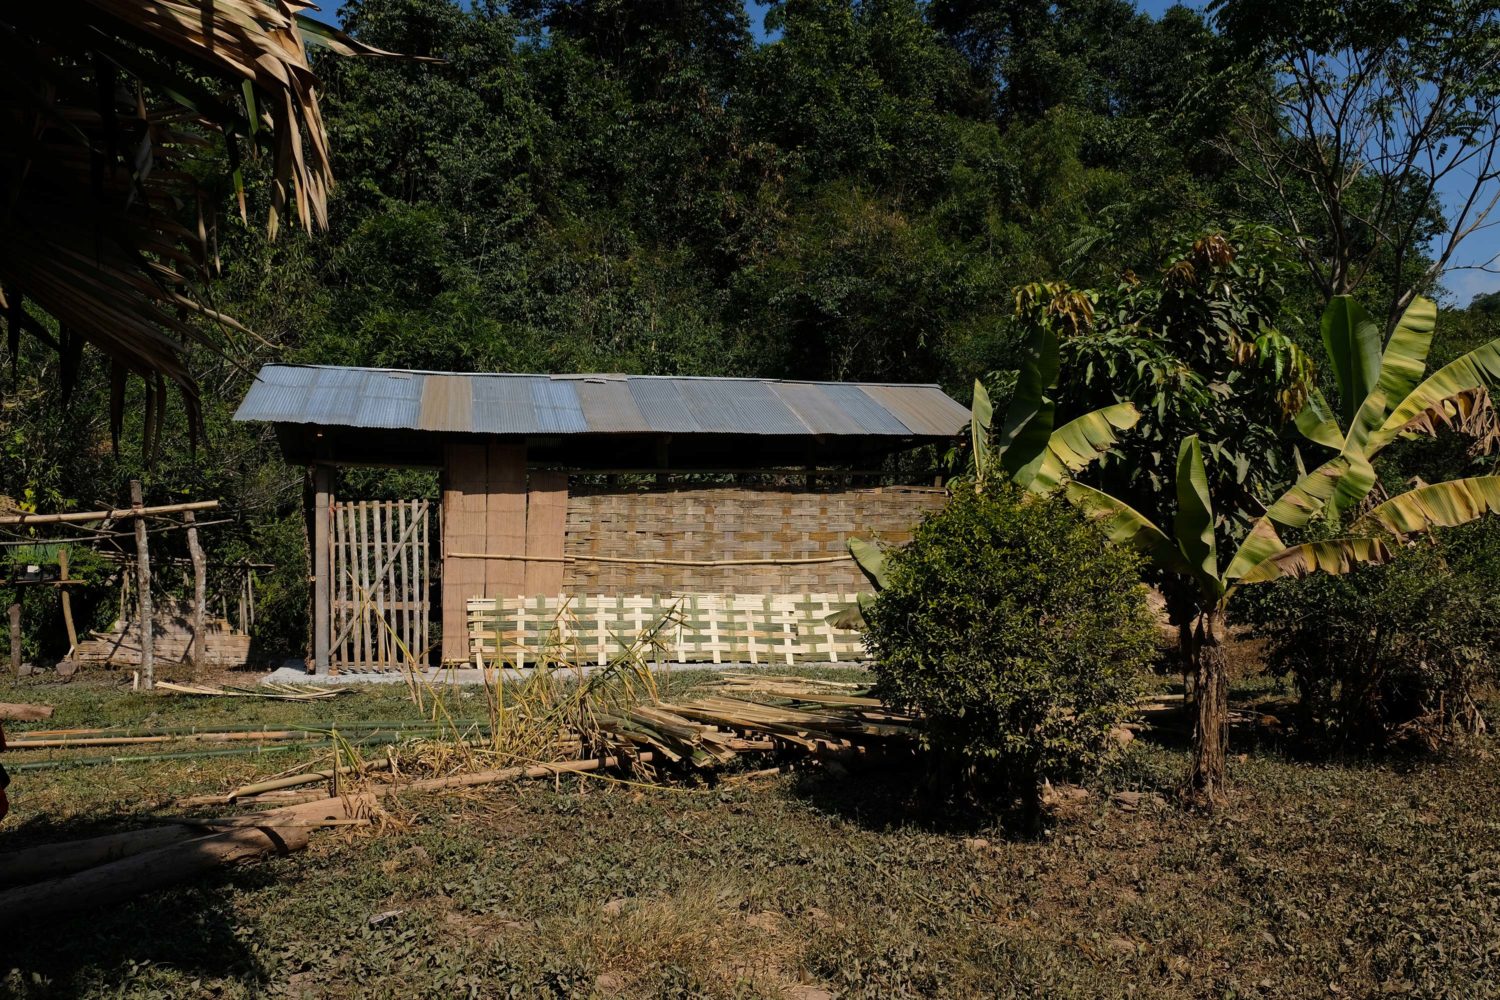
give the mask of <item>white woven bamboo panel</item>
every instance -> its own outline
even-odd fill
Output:
[[[865,652],[859,632],[830,626],[826,616],[857,598],[854,593],[813,593],[805,594],[688,594],[653,596],[547,596],[468,600],[467,607],[470,658],[482,664],[502,663],[519,668],[550,660],[605,665],[622,657],[629,646],[643,647],[645,657],[683,663],[737,663],[790,665],[864,659]]]

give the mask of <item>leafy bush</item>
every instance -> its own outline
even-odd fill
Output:
[[[1034,823],[1041,778],[1074,774],[1099,763],[1109,744],[1109,733],[1130,711],[1139,672],[1154,654],[1154,630],[1133,553],[1107,544],[1096,528],[1067,504],[1027,494],[1009,484],[978,493],[966,487],[920,525],[912,542],[887,558],[887,582],[868,614],[867,646],[874,657],[878,696],[899,709],[916,709],[926,718],[924,740],[952,776],[963,776],[967,785],[1020,796]]]
[[[1320,574],[1254,589],[1235,609],[1236,618],[1251,625],[1253,634],[1266,640],[1266,668],[1294,681],[1312,737],[1340,749],[1377,752],[1407,741],[1431,747],[1448,736],[1479,731],[1486,725],[1473,698],[1477,687],[1495,680],[1500,637],[1500,519],[1488,518],[1405,548],[1390,565],[1362,567],[1342,577]]]

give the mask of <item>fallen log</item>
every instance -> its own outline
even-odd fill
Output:
[[[0,721],[31,721],[51,718],[54,710],[52,706],[40,704],[8,703],[0,703]]]
[[[48,844],[0,855],[0,886],[25,885],[55,878],[171,844],[205,836],[210,831],[187,824],[175,824],[80,840]]]
[[[98,911],[133,897],[173,885],[222,866],[256,859],[272,854],[285,854],[305,848],[308,840],[307,829],[256,827],[229,830],[161,847],[57,878],[0,892],[0,927],[17,927],[23,919],[33,926],[40,920],[85,908]]]

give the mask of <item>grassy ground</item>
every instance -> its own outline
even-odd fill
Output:
[[[1234,799],[1212,820],[1189,815],[1147,794],[1132,811],[1111,800],[1114,789],[1167,790],[1185,766],[1182,749],[1141,741],[1085,802],[1069,807],[1039,844],[1009,840],[1001,829],[910,813],[910,772],[803,773],[713,789],[661,790],[599,780],[566,780],[403,800],[388,832],[319,832],[308,851],[44,928],[8,928],[0,938],[0,993],[18,996],[235,997],[568,997],[1107,997],[1500,996],[1500,780],[1486,746],[1409,766],[1318,765],[1259,748],[1233,764]],[[131,764],[18,774],[0,849],[151,821],[177,793],[213,791],[291,766],[294,756]],[[415,717],[400,688],[367,690],[326,705],[153,697],[78,683],[20,692],[60,706],[52,725],[301,722]]]

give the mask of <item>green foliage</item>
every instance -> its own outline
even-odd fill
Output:
[[[1098,764],[1108,744],[1108,731],[1130,712],[1139,672],[1153,655],[1154,630],[1136,573],[1136,557],[1104,543],[1096,528],[1064,504],[1029,494],[1009,484],[998,484],[982,493],[960,489],[945,508],[924,520],[911,543],[886,557],[887,586],[879,592],[869,614],[868,647],[876,663],[877,693],[892,706],[920,711],[927,722],[923,738],[933,750],[982,784],[989,781],[1029,799],[1040,777],[1070,775]]]
[[[1180,245],[1160,275],[1148,281],[1129,276],[1113,289],[1089,293],[1096,301],[1091,321],[1062,339],[1062,377],[1057,393],[1072,408],[1092,408],[1115,402],[1132,402],[1143,416],[1138,426],[1120,441],[1117,461],[1106,462],[1096,478],[1103,489],[1161,525],[1170,521],[1176,508],[1174,487],[1178,445],[1189,436],[1199,436],[1206,464],[1208,493],[1216,500],[1218,548],[1228,551],[1258,507],[1255,497],[1277,494],[1295,475],[1293,454],[1282,428],[1300,408],[1311,383],[1312,365],[1294,341],[1284,333],[1283,297],[1290,266],[1276,234],[1261,227],[1243,226],[1226,233],[1209,233]]]
[[[1252,626],[1254,635],[1266,641],[1268,670],[1292,678],[1299,695],[1299,711],[1307,716],[1313,738],[1343,749],[1378,752],[1402,742],[1428,746],[1446,737],[1484,727],[1474,696],[1500,676],[1494,652],[1500,645],[1500,519],[1490,517],[1401,550],[1388,565],[1363,567],[1341,576],[1320,574],[1249,589],[1236,605],[1236,616]]]

